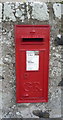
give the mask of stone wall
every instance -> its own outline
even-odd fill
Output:
[[[19,1],[15,0],[0,0],[0,2],[63,2],[63,0],[58,1],[60,0],[20,0],[22,1],[18,0]]]
[[[8,2],[3,2],[5,3],[0,3],[0,44],[1,42],[0,49],[0,88],[0,96],[1,94],[0,101],[0,116],[4,118],[38,118],[38,116],[33,115],[33,111],[36,110],[42,110],[42,112],[48,111],[47,112],[49,113],[49,117],[52,118],[61,118],[61,86],[58,86],[61,80],[61,50],[62,46],[56,46],[55,43],[55,39],[57,36],[57,35],[61,33],[61,3],[50,2],[44,3],[46,2],[14,2],[16,3]],[[16,101],[16,94],[15,96],[16,88],[16,84],[15,65],[15,51],[14,32],[14,25],[16,24],[33,24],[31,25],[40,24],[50,24],[51,29],[50,36],[50,53],[49,72],[49,86],[48,103],[25,103],[17,104]]]

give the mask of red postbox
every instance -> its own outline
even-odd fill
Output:
[[[15,38],[16,54],[16,99],[17,103],[24,103],[43,102],[47,102],[48,100],[48,77],[49,61],[49,46],[50,30],[50,26],[48,25],[15,25]]]

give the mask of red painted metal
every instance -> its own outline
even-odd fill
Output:
[[[49,63],[49,47],[50,31],[50,26],[48,25],[15,25],[15,38],[16,54],[16,102],[19,103],[24,103],[43,102],[47,102],[48,100],[48,79]],[[39,63],[38,67],[39,66],[38,70],[27,70],[26,66],[27,62],[26,63],[27,59],[27,51],[34,51],[36,53],[37,50],[38,52],[38,57],[39,55],[38,61],[39,59]],[[34,67],[36,66],[31,66]],[[33,39],[30,39],[31,38]]]

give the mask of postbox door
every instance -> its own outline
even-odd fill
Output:
[[[30,100],[36,100],[40,99],[41,100],[44,96],[44,71],[45,67],[44,69],[45,65],[45,50],[20,50],[20,80],[19,82],[20,86],[19,90],[20,88],[20,96],[19,94],[20,100],[24,100],[22,99],[27,100],[27,99]]]
[[[48,100],[48,79],[49,63],[49,39],[50,29],[49,25],[16,25],[15,30],[15,36],[16,52],[16,102],[19,103],[28,103],[26,102],[30,103],[31,101],[31,103],[36,102],[47,102]]]

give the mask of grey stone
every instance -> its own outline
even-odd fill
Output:
[[[14,15],[12,8],[11,10],[11,5],[7,3],[4,3],[4,20],[7,21],[9,20],[16,21],[16,19]]]
[[[21,11],[18,9],[16,9],[16,13],[15,14],[17,18],[18,16],[18,18],[22,16],[22,11]]]
[[[2,3],[0,3],[0,22],[2,22]]]
[[[49,20],[49,16],[48,9],[46,3],[35,2],[37,3],[33,3],[32,6],[32,18],[34,19],[38,19],[36,20],[42,21]]]
[[[49,113],[45,111],[46,112],[42,112],[42,110],[34,110],[33,113],[34,115],[39,117],[40,118],[49,118]]]
[[[61,4],[61,14],[63,14],[63,4]]]
[[[54,12],[56,17],[60,19],[61,19],[61,4],[59,3],[54,3],[53,6]]]

